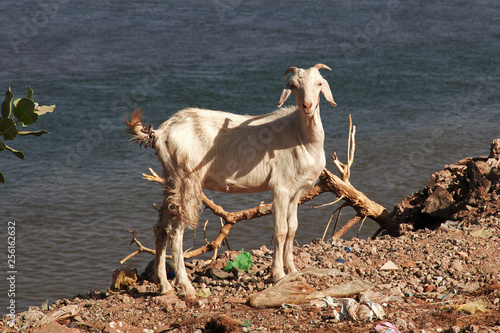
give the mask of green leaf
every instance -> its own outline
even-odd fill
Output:
[[[34,93],[32,89],[31,90],[31,86],[28,86],[27,91],[27,98],[33,100],[33,95]]]
[[[5,179],[1,171],[0,173],[0,183],[5,183]]]
[[[4,144],[4,146],[7,150],[11,151],[14,155],[21,159],[24,159],[24,154],[22,152],[15,149]]]
[[[4,118],[0,120],[0,135],[3,135],[5,141],[6,140],[14,140],[18,133],[17,127],[13,119],[11,118]]]
[[[44,130],[39,130],[41,131],[18,131],[18,134],[21,135],[29,135],[40,136],[44,134],[49,134],[48,132]]]
[[[35,104],[31,99],[26,98],[22,98],[17,104],[14,109],[14,113],[15,117],[19,119],[23,124],[25,126],[35,123],[38,119],[39,115],[34,112]]]
[[[2,104],[1,109],[1,113],[3,118],[8,118],[11,116],[12,108],[12,100],[14,96],[12,92],[11,91],[10,86],[9,89],[5,94],[5,99]]]
[[[35,109],[35,113],[36,113],[39,115],[43,115],[47,113],[52,113],[54,110],[56,106],[55,103],[54,105],[46,106],[47,105],[39,106]]]

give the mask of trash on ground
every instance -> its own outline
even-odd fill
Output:
[[[133,286],[137,280],[137,269],[133,268],[133,269],[129,266],[126,267],[122,269],[117,269],[113,272],[112,281],[112,288],[117,289],[125,289],[130,286]]]
[[[63,320],[75,317],[80,311],[81,309],[81,305],[68,305],[44,315],[40,323],[42,326],[48,324],[52,322]]]
[[[486,239],[488,239],[494,235],[490,232],[486,230],[482,229],[478,230],[477,230],[471,233],[472,236],[481,238]]]
[[[288,274],[274,285],[250,297],[250,305],[257,308],[279,307],[284,303],[292,304],[315,303],[319,300],[328,296],[336,298],[343,298],[363,292],[373,287],[372,283],[365,281],[356,279],[350,282],[325,289],[317,291],[310,285],[302,281],[294,281],[300,276],[309,274],[317,277],[338,276],[343,276],[350,277],[350,275],[343,273],[336,269],[321,269],[314,267],[308,267],[298,272]]]
[[[490,311],[487,309],[488,303],[483,301],[475,301],[473,302],[467,303],[460,306],[457,311],[464,311],[469,313],[473,315],[478,311],[485,313]]]
[[[355,300],[351,298],[334,299],[328,296],[320,300],[330,307],[341,307],[339,312],[334,309],[334,315],[337,320],[350,319],[356,321],[370,321],[378,319],[383,319],[385,315],[382,305],[377,302],[386,302],[390,297],[368,290],[365,292],[360,294],[360,298],[359,303]]]
[[[234,261],[232,261],[228,262],[226,266],[224,267],[224,271],[229,271],[233,269],[233,267],[244,271],[247,272],[250,268],[252,264],[252,255],[248,252],[246,252],[242,249],[240,254],[236,257]]]
[[[378,333],[401,333],[397,327],[391,323],[389,322],[383,322],[376,325],[375,330]]]
[[[211,292],[209,288],[202,288],[197,290],[197,296],[204,298],[207,298],[211,296]]]

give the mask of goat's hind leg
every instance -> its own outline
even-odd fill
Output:
[[[160,294],[173,293],[174,291],[171,285],[167,280],[166,265],[166,250],[168,242],[167,241],[167,233],[164,225],[162,225],[161,216],[158,224],[154,228],[156,250],[155,261],[155,278],[160,287],[159,292]]]
[[[194,288],[190,282],[185,267],[184,261],[183,244],[184,226],[179,223],[171,226],[174,227],[169,231],[170,235],[169,236],[174,269],[176,276],[176,281],[180,288],[181,288],[180,295],[185,297],[187,299],[192,299],[196,297],[196,292]]]

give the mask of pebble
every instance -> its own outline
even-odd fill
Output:
[[[450,265],[450,267],[454,269],[454,270],[458,272],[462,272],[463,270],[463,266],[460,260],[454,259]]]

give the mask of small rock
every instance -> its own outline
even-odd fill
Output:
[[[358,275],[363,276],[365,272],[364,273],[364,268],[360,267],[356,267],[356,269],[355,270]]]
[[[425,292],[431,292],[435,290],[437,288],[433,285],[427,285],[425,288]]]
[[[250,253],[253,257],[257,257],[258,258],[262,256],[264,256],[264,252],[262,250],[258,249],[256,250],[251,250]]]
[[[412,261],[406,261],[400,265],[404,268],[411,268],[416,267],[416,263]]]
[[[380,268],[380,270],[384,270],[391,271],[399,270],[399,269],[393,262],[389,260]]]
[[[407,331],[408,329],[408,323],[404,320],[400,318],[396,318],[393,323],[399,330],[403,331]]]
[[[469,292],[476,290],[480,288],[480,283],[478,282],[468,282],[463,286],[463,290]]]
[[[260,250],[265,254],[263,255],[270,254],[272,251],[269,249],[264,245],[263,245],[258,249]]]
[[[426,199],[425,206],[422,210],[422,213],[426,213],[434,217],[438,217],[444,219],[448,219],[450,214],[450,206],[454,201],[452,195],[442,187],[436,187],[431,195]]]
[[[454,259],[450,265],[450,268],[452,268],[456,271],[458,272],[462,272],[463,270],[463,266],[460,260]]]
[[[209,268],[208,268],[205,273],[206,275],[207,276],[215,280],[226,279],[230,279],[234,278],[234,274],[233,273],[224,271],[219,269]]]

